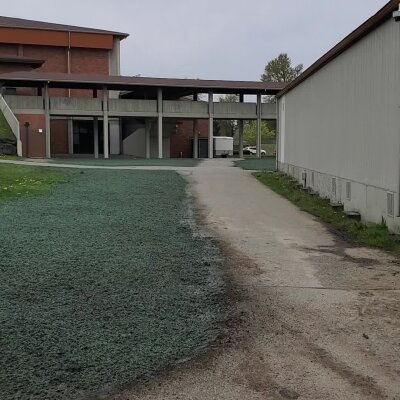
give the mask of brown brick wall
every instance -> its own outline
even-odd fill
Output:
[[[88,73],[105,75],[109,75],[109,51],[104,49],[84,49],[72,48],[70,54],[70,67],[71,73]],[[68,56],[67,49],[63,47],[30,45],[23,45],[23,56],[38,59],[45,60],[45,63],[34,71],[41,72],[59,72],[64,73],[68,72]],[[88,90],[71,90],[71,97],[92,97],[92,91]],[[50,89],[50,96],[68,96],[68,89]],[[36,95],[35,90],[18,89],[18,94],[29,95]],[[3,51],[7,51],[9,55],[12,50],[16,55],[18,51],[18,46],[6,46]],[[0,45],[0,55],[2,50],[2,45]]]
[[[109,75],[109,54],[108,50],[88,49],[71,49],[71,73],[97,74],[104,75]],[[71,97],[92,97],[94,93],[90,90],[76,90],[71,90]],[[101,97],[102,95],[101,91],[98,92],[98,97]]]
[[[0,62],[0,74],[5,73],[15,72],[18,71],[30,71],[34,70],[30,66],[23,64],[3,63]]]
[[[45,130],[45,119],[44,115],[37,115],[17,114],[16,116],[20,123],[21,140],[22,140],[23,155],[26,157],[45,157],[46,153],[45,142],[46,144],[45,137],[46,137]],[[27,130],[24,125],[28,121],[30,125]],[[41,134],[37,131],[42,128],[43,132]]]
[[[0,44],[0,54],[1,56],[10,55],[14,55],[12,56],[18,55],[18,45],[10,44]]]
[[[170,140],[170,158],[180,158],[181,156],[184,158],[192,158],[193,121],[191,120],[183,120],[177,123],[177,129],[171,133]],[[208,137],[208,120],[200,119],[198,122],[199,137]]]
[[[66,120],[56,119],[51,121],[51,155],[62,154],[68,154],[68,121]]]

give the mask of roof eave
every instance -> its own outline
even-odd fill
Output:
[[[308,68],[298,77],[287,85],[284,89],[277,94],[278,99],[292,90],[321,69],[326,65],[339,56],[390,18],[392,17],[392,13],[398,9],[399,5],[399,0],[392,0],[388,3],[375,14],[366,21],[342,40],[335,46],[321,57]]]

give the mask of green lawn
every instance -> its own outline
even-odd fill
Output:
[[[58,171],[49,168],[33,167],[29,167],[11,164],[0,164],[0,203],[4,200],[33,195],[40,195],[49,193],[51,185],[58,183],[62,183],[68,180],[66,175]]]
[[[55,163],[71,164],[86,165],[109,166],[161,166],[184,167],[194,167],[199,164],[202,160],[194,159],[146,159],[124,158],[111,158],[106,160],[101,158],[97,159],[91,158],[83,158],[77,157],[75,158],[53,158],[51,161]]]
[[[276,168],[276,159],[275,157],[271,157],[253,158],[250,157],[243,160],[241,160],[235,161],[235,166],[239,167],[246,170],[263,171],[274,171]]]
[[[0,258],[0,399],[61,400],[95,398],[136,382],[142,381],[182,360],[200,354],[217,336],[224,317],[222,261],[214,240],[199,230],[195,221],[196,211],[186,193],[186,182],[175,172],[72,170],[62,173],[44,168],[31,168],[1,165],[0,176],[13,174],[14,178],[7,178],[7,187],[17,185],[17,179],[25,178],[32,193],[41,185],[40,196],[9,197],[8,201],[0,202],[0,209],[2,254]],[[12,173],[6,168],[16,168]]]
[[[0,140],[15,140],[14,134],[13,133],[11,129],[2,112],[0,110]]]
[[[394,251],[400,255],[400,245],[389,232],[386,226],[382,224],[366,224],[349,218],[342,212],[334,211],[329,204],[329,200],[324,199],[299,190],[291,180],[286,176],[273,172],[258,172],[253,175],[261,182],[296,205],[301,209],[313,215],[318,217],[323,221],[329,224],[336,230],[344,234],[349,238],[363,245]]]

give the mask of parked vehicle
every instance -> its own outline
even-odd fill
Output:
[[[233,138],[231,137],[225,137],[219,136],[221,137],[214,137],[214,155],[217,157],[224,157],[233,156]]]
[[[244,148],[243,149],[243,154],[246,155],[256,155],[257,151],[255,146],[248,146]],[[260,151],[261,156],[266,156],[266,151],[262,149],[261,148],[261,153]]]

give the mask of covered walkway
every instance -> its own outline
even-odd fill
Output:
[[[70,121],[74,118],[84,118],[93,121],[94,157],[99,158],[101,146],[104,158],[109,158],[111,146],[120,151],[122,139],[120,122],[122,118],[139,118],[143,121],[142,145],[145,149],[145,157],[149,158],[154,154],[160,159],[165,157],[165,136],[163,128],[165,122],[189,119],[193,121],[193,157],[198,158],[198,134],[197,121],[203,119],[208,121],[208,157],[213,158],[213,125],[214,119],[238,120],[239,138],[239,148],[241,153],[243,146],[243,120],[257,120],[257,157],[261,154],[261,120],[277,119],[276,104],[262,103],[262,95],[275,95],[283,88],[285,84],[262,82],[222,81],[110,76],[55,73],[18,72],[0,75],[0,84],[4,87],[30,88],[30,95],[5,95],[4,99],[10,109],[16,116],[19,122],[19,130],[15,133],[21,144],[21,155],[23,155],[27,140],[22,133],[24,128],[43,122],[43,128],[30,133],[29,138],[36,145],[43,148],[44,156],[51,159],[51,119],[64,118]],[[217,94],[237,94],[239,101],[235,103],[215,102],[213,97]],[[68,144],[69,154],[73,153],[73,133],[69,126]],[[245,96],[250,96],[257,101],[248,102]],[[60,93],[67,94],[60,97]]]

